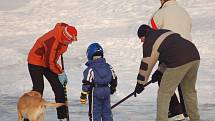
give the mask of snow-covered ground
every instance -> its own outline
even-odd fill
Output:
[[[79,41],[71,45],[68,52],[65,55],[65,64],[68,77],[70,81],[68,85],[68,93],[70,116],[72,121],[87,121],[87,115],[88,105],[79,105],[79,96],[81,89],[82,72],[85,67],[86,58],[85,54],[87,46],[93,42],[98,42],[102,44],[105,52],[105,56],[108,61],[115,69],[118,76],[119,84],[117,92],[112,98],[112,105],[134,90],[135,83],[140,61],[142,55],[141,44],[136,35],[136,31],[140,24],[147,23],[152,14],[160,5],[159,0],[71,0],[0,0],[0,78],[0,121],[12,121],[17,120],[16,105],[16,101],[21,94],[31,89],[32,84],[28,72],[26,59],[29,50],[32,46],[37,38],[49,30],[54,27],[55,23],[60,22],[65,22],[76,26],[79,32],[78,37]],[[192,34],[194,43],[197,45],[201,55],[201,63],[198,80],[197,87],[199,102],[199,107],[202,121],[214,121],[215,116],[215,62],[215,58],[214,54],[215,50],[215,0],[176,0],[189,12],[193,19],[193,27]],[[156,106],[157,84],[150,84],[142,94],[135,98],[131,98],[114,109],[113,109],[114,121],[134,121],[138,120],[145,121],[154,121],[156,116]],[[46,100],[53,101],[54,96],[50,86],[46,80],[45,85],[44,96]],[[48,108],[46,119],[50,121],[57,121],[55,108]]]

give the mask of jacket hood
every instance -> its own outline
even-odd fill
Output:
[[[68,24],[62,23],[57,23],[54,28],[53,31],[54,29],[54,35],[57,41],[58,41],[63,44],[64,44],[64,40],[62,39],[63,37],[63,31],[66,26],[68,26]]]
[[[110,64],[107,64],[105,59],[103,58],[98,58],[100,59],[92,60],[88,61],[86,64],[87,66],[93,69],[94,73],[99,74],[97,75],[101,78],[104,78],[109,75],[106,74],[109,73],[110,70],[109,65]]]

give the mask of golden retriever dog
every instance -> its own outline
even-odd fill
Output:
[[[29,119],[29,121],[44,121],[45,117],[45,111],[46,107],[58,107],[64,105],[65,105],[65,103],[61,103],[47,102],[43,99],[40,93],[35,91],[29,91],[31,92],[24,93],[19,99],[17,105],[18,117],[18,121],[22,121],[23,117],[25,119]]]

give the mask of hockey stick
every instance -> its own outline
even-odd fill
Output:
[[[115,104],[111,106],[111,109],[115,108],[117,106],[129,98],[135,94],[135,92],[130,93],[128,96],[125,97],[121,100]],[[152,80],[148,82],[143,86],[145,87],[151,83],[152,83]]]
[[[67,121],[69,121],[69,112],[68,105],[67,92],[66,84],[65,82],[63,86],[64,90],[65,98],[66,109],[67,117]],[[61,55],[61,60],[62,70],[64,70],[64,64],[63,55]]]

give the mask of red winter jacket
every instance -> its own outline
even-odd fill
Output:
[[[63,44],[63,31],[66,26],[68,26],[67,24],[63,23],[57,23],[54,29],[45,34],[37,40],[33,47],[30,51],[28,57],[28,63],[31,64],[49,68],[51,71],[57,74],[59,74],[63,72],[62,68],[61,67],[57,62],[61,54],[63,54],[67,49],[68,45]]]

